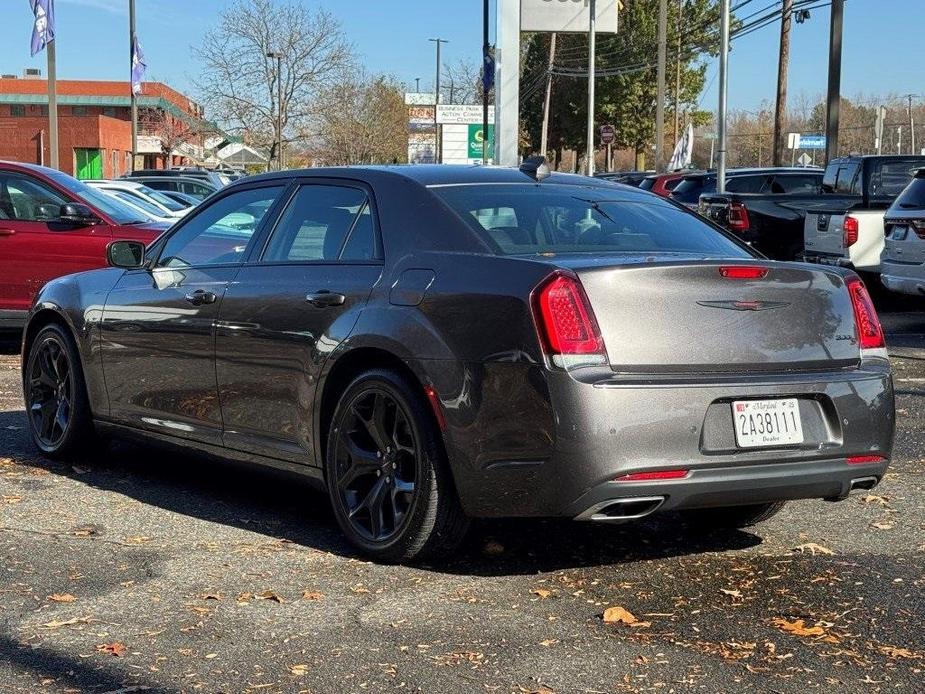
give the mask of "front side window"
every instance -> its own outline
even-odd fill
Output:
[[[313,184],[302,186],[289,204],[271,238],[263,258],[266,262],[334,262],[340,260],[373,260],[376,256],[374,224],[366,193],[362,189],[342,186]]]
[[[36,180],[20,176],[12,176],[0,174],[0,219],[5,219],[25,221],[51,221],[57,219],[60,213],[60,206],[68,201],[56,191]]]
[[[272,186],[239,191],[225,197],[196,214],[191,215],[183,224],[166,242],[156,267],[179,268],[240,263],[249,244],[261,221],[283,190],[283,186]]]
[[[626,197],[606,191],[567,185],[468,185],[437,187],[431,189],[499,255],[525,255],[571,253],[587,254],[665,252],[692,253],[728,258],[750,258],[748,251],[696,216],[658,198]]]

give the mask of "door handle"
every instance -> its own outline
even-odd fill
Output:
[[[185,295],[185,300],[195,306],[215,303],[217,297],[213,292],[200,289],[198,289]]]
[[[17,232],[13,229],[7,228],[0,228],[0,237],[8,236],[12,236]]]
[[[323,308],[343,305],[346,299],[345,295],[340,293],[332,292],[328,290],[318,290],[320,291],[309,293],[306,297],[306,301],[316,307]]]

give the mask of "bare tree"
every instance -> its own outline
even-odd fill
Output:
[[[203,37],[201,44],[193,49],[203,66],[197,85],[212,114],[230,131],[242,134],[250,144],[269,150],[271,160],[278,159],[280,143],[276,135],[277,119],[281,115],[284,142],[305,129],[317,111],[319,93],[325,90],[352,60],[351,50],[336,19],[327,11],[309,9],[299,2],[285,2],[281,0],[235,0],[221,15],[217,26]],[[272,52],[282,53],[280,75],[276,58],[266,56]],[[282,79],[281,97],[278,82]]]
[[[483,100],[482,65],[481,61],[474,62],[461,59],[454,65],[445,64],[443,68],[441,89],[442,95],[442,103],[455,104],[482,104]],[[493,90],[489,94],[489,103],[493,103]]]
[[[344,69],[338,81],[320,95],[318,114],[310,129],[313,134],[310,150],[314,159],[328,165],[394,163],[406,161],[408,141],[407,128],[407,107],[404,103],[402,85],[395,79],[382,75],[369,75],[359,68]]]
[[[164,159],[165,168],[169,168],[171,155],[182,145],[196,141],[206,134],[206,130],[189,120],[178,117],[162,109],[156,108],[146,108],[141,110],[139,117],[140,131],[144,134],[153,136],[159,139],[160,143],[161,154]]]

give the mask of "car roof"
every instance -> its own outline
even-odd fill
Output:
[[[213,188],[215,188],[214,184],[209,180],[202,178],[182,176],[171,176],[167,177],[163,176],[155,176],[141,175],[139,176],[134,176],[129,179],[119,179],[128,182],[157,181],[167,180],[172,181],[189,182]]]
[[[803,174],[808,173],[821,175],[824,170],[820,167],[744,167],[738,168],[727,169],[726,176],[773,174],[774,173],[784,173]],[[706,171],[694,172],[685,175],[683,177],[693,179],[703,177],[714,177],[718,174],[716,170],[710,170]]]

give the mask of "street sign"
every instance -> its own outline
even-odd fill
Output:
[[[483,126],[479,124],[468,124],[468,157],[471,159],[482,159],[484,135]],[[494,125],[489,123],[488,130],[488,158],[492,159],[494,155],[493,151],[494,147]]]
[[[800,135],[799,138],[798,149],[805,149],[824,150],[826,147],[826,139],[825,135],[818,134],[810,135]]]
[[[800,148],[800,143],[801,137],[800,133],[788,133],[788,149],[795,150]]]
[[[458,104],[441,104],[437,106],[437,123],[442,125],[449,124],[481,124],[483,121],[483,109],[482,105]],[[494,106],[489,106],[488,113],[489,121],[494,122]]]
[[[615,139],[615,128],[611,125],[603,125],[600,129],[600,136],[602,144],[607,145],[612,144]]]
[[[521,32],[570,32],[587,33],[590,21],[590,10],[588,0],[520,0]],[[596,30],[600,33],[616,33],[618,29],[618,16],[619,4],[618,0],[596,0]]]
[[[436,97],[434,93],[406,92],[405,95],[405,104],[410,106],[415,105],[433,106],[436,101]]]
[[[803,152],[798,159],[799,164],[804,167],[808,167],[813,161],[811,157],[805,152]]]

